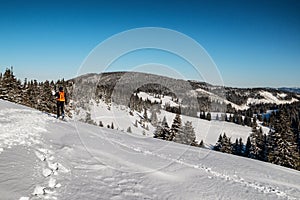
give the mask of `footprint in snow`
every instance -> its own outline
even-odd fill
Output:
[[[46,198],[56,198],[52,195],[56,193],[55,189],[61,187],[62,185],[61,184],[56,182],[56,180],[53,176],[58,174],[58,172],[66,173],[70,171],[64,167],[64,166],[57,162],[53,162],[55,159],[51,150],[40,148],[35,151],[35,154],[37,157],[41,162],[43,167],[42,171],[42,175],[46,178],[49,179],[46,187],[42,186],[36,186],[32,195],[40,197],[44,196]],[[24,199],[18,199],[21,200],[26,200],[30,198],[25,197],[21,197]]]

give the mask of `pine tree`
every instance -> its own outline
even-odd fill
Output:
[[[236,123],[240,125],[244,125],[243,120],[241,115],[237,115],[236,122]]]
[[[249,126],[251,126],[251,118],[249,116],[245,116],[244,119],[244,125]]]
[[[154,134],[154,138],[158,138],[163,140],[167,140],[169,138],[170,134],[170,129],[167,122],[166,117],[164,117],[162,122],[157,126],[155,131]]]
[[[255,115],[253,118],[252,127],[255,126],[257,126],[257,119]]]
[[[264,141],[262,129],[257,130],[257,124],[255,123],[252,128],[252,132],[250,135],[251,146],[249,151],[249,155],[248,157],[255,159],[261,160],[265,160],[264,156],[263,158],[264,152],[264,145],[265,147]]]
[[[267,142],[267,135],[265,134],[263,134],[263,140],[262,145],[263,143],[262,150],[260,156],[260,157],[262,161],[266,161],[268,160],[267,155],[268,150],[267,145],[268,145]],[[261,132],[263,131],[261,130],[260,130]]]
[[[201,140],[198,146],[204,148],[205,147],[204,144],[203,140]]]
[[[232,153],[235,155],[240,155],[238,156],[242,155],[241,141],[241,137],[240,140],[238,139],[237,138],[235,142],[232,146]]]
[[[239,140],[238,154],[239,153],[238,155],[242,156],[244,152],[244,145],[241,137]]]
[[[196,137],[193,125],[192,126],[192,122],[188,121],[187,121],[184,126],[183,129],[184,134],[185,132],[185,140],[184,144],[193,145],[191,146],[196,146],[197,142],[196,141]]]
[[[134,125],[136,127],[138,127],[138,121],[136,119]]]
[[[206,119],[209,121],[211,121],[211,113],[209,111],[206,116]]]
[[[245,148],[244,155],[245,157],[249,157],[249,154],[251,146],[251,141],[249,136],[247,139],[247,142]]]
[[[205,112],[204,111],[200,111],[200,119],[206,119],[205,114]]]
[[[278,113],[278,117],[276,117],[274,125],[274,131],[270,131],[269,133],[268,140],[268,161],[272,163],[276,164],[295,169],[299,168],[299,162],[300,157],[299,152],[297,148],[297,144],[295,136],[292,131],[290,126],[290,122],[287,118],[286,116],[287,114],[283,111],[279,111]]]
[[[155,130],[154,133],[154,138],[163,139],[161,140],[166,140],[165,131],[164,133],[163,129],[161,125],[158,125]]]
[[[192,125],[192,122],[187,121],[183,127],[183,129],[178,131],[174,136],[173,141],[179,143],[189,145],[196,146],[196,137],[194,129]]]
[[[231,139],[227,137],[225,133],[224,132],[223,136],[220,134],[219,138],[216,144],[213,149],[217,151],[221,151],[222,152],[231,154],[232,152],[232,148]]]
[[[232,115],[230,114],[229,118],[229,122],[234,122],[234,119]]]
[[[223,143],[222,146],[220,150],[222,152],[231,154],[232,153],[232,149],[231,138],[228,138],[224,132],[222,140]]]
[[[227,114],[225,112],[224,117],[224,121],[228,122],[229,121],[228,118]]]
[[[146,122],[148,122],[148,116],[146,107],[144,107],[143,121]]]
[[[155,126],[157,126],[158,120],[157,116],[156,111],[153,110],[151,114],[150,120],[152,125]]]
[[[171,127],[170,132],[170,136],[166,138],[168,139],[166,140],[172,141],[173,141],[173,140],[177,134],[182,134],[182,123],[181,118],[179,114],[176,114]]]
[[[130,125],[127,129],[128,134],[129,133],[133,133],[132,132]]]
[[[213,148],[213,150],[217,151],[221,151],[220,150],[222,147],[222,143],[223,143],[222,139],[223,140],[222,134],[220,134],[218,139],[217,142]]]
[[[113,129],[114,129],[114,125],[112,121],[110,128]]]

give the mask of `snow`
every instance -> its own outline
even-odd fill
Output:
[[[159,98],[155,98],[154,96],[144,92],[141,92],[137,93],[137,95],[140,99],[141,97],[143,101],[149,100],[153,103],[157,102],[161,102],[162,106],[164,106],[168,104],[169,105],[172,107],[179,107],[179,104],[173,101],[171,96],[167,96],[167,95],[163,97],[162,96]]]
[[[134,127],[135,121],[140,121],[143,114],[132,110],[133,116],[129,114],[130,109],[125,106],[116,105],[112,104],[108,105],[104,102],[100,100],[97,104],[94,100],[89,103],[89,109],[91,114],[91,118],[96,122],[102,121],[104,126],[114,124],[115,129],[126,131],[129,126],[131,127],[132,133],[139,135],[145,135],[149,137],[153,137],[153,133],[156,129],[149,122],[144,124],[149,127],[149,130],[145,130],[139,122],[137,127]],[[217,114],[221,117],[221,113],[211,113],[212,115],[212,121],[203,120],[203,119],[186,116],[182,116],[182,120],[183,126],[186,121],[191,121],[195,129],[196,139],[200,142],[202,139],[208,148],[213,145],[217,142],[219,135],[225,133],[234,140],[237,138],[242,138],[245,143],[251,131],[251,127],[237,125],[232,123],[221,121],[216,121],[215,119]],[[162,121],[165,116],[170,127],[176,114],[161,110],[161,112],[157,114],[158,121]],[[86,115],[86,111],[81,108],[79,115],[73,114],[75,120],[77,120],[81,118],[84,119]],[[263,130],[266,134],[270,129],[263,127]],[[148,115],[150,118],[151,114],[148,110]]]
[[[227,104],[231,104],[232,107],[238,110],[244,110],[248,109],[250,104],[272,103],[277,104],[287,104],[291,103],[296,102],[299,100],[294,98],[293,98],[290,100],[282,100],[282,98],[284,98],[288,95],[284,93],[277,93],[277,95],[275,97],[272,93],[265,91],[259,91],[259,94],[263,97],[262,99],[250,98],[247,99],[247,103],[242,105],[238,105],[225,99],[224,97],[221,97],[217,95],[203,89],[199,88],[195,91],[206,95],[213,101],[220,102]]]
[[[46,121],[48,117],[37,111],[30,111],[22,109],[7,109],[5,108],[0,110],[0,132],[1,130],[0,139],[0,149],[1,147],[0,153],[6,148],[10,148],[16,145],[22,145],[29,146],[33,144],[36,144],[40,142],[40,134],[46,131],[45,127]],[[14,113],[13,115],[10,113]]]
[[[288,94],[282,93],[278,93],[277,96],[281,98],[285,98],[287,95]]]
[[[297,99],[293,98],[290,100],[282,100],[277,97],[283,98],[286,97],[286,94],[282,93],[283,94],[278,93],[276,98],[272,93],[265,91],[260,91],[259,94],[265,98],[261,99],[248,98],[247,103],[247,105],[252,104],[268,103],[281,104],[287,104],[299,101]]]
[[[247,138],[251,132],[251,128],[246,126],[243,126],[228,122],[214,120],[216,118],[216,114],[220,114],[218,115],[221,116],[221,113],[212,113],[212,118],[213,120],[209,121],[197,118],[195,118],[187,116],[182,116],[182,120],[183,124],[187,121],[191,121],[193,126],[195,130],[196,138],[199,141],[203,140],[204,142],[208,147],[215,144],[216,143],[218,139],[220,134],[226,133],[227,136],[232,137],[233,142],[236,138],[241,138],[245,143]],[[158,118],[162,119],[164,115],[165,116],[170,127],[172,124],[173,120],[175,116],[175,114],[164,111],[161,111],[161,113]],[[263,127],[263,131],[266,133],[268,132],[268,128]]]
[[[231,102],[224,98],[224,95],[222,98],[222,95],[220,96],[217,95],[203,89],[199,88],[195,90],[197,91],[197,92],[208,95],[211,101],[218,102],[226,104],[231,104],[232,107],[238,110],[245,110],[249,108],[248,105],[238,105],[232,102]]]
[[[216,152],[206,149],[187,146],[148,137],[90,125],[70,120],[66,123],[40,112],[11,103],[0,101],[0,107],[10,119],[18,119],[7,122],[0,120],[1,127],[10,124],[10,129],[0,129],[0,134],[3,139],[0,142],[3,151],[0,155],[0,187],[1,199],[90,199],[176,199],[263,199],[300,199],[300,172],[268,163]],[[22,125],[21,118],[22,113],[27,118],[23,127],[27,130],[33,130],[34,134],[22,138],[24,143],[11,135],[23,133],[17,125]],[[45,177],[42,172],[51,170],[51,175]],[[6,137],[11,142],[10,149],[5,143]],[[38,124],[32,119],[39,120]]]

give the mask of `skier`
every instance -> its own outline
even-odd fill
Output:
[[[66,103],[67,97],[66,99],[66,94],[63,89],[63,87],[59,87],[59,91],[55,93],[55,95],[57,102],[57,118],[61,117],[60,116],[60,111],[61,113],[62,119],[64,119],[64,104]]]

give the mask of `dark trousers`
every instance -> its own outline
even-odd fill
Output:
[[[64,102],[62,101],[57,101],[57,119],[60,115],[60,111],[61,113],[64,117]]]

